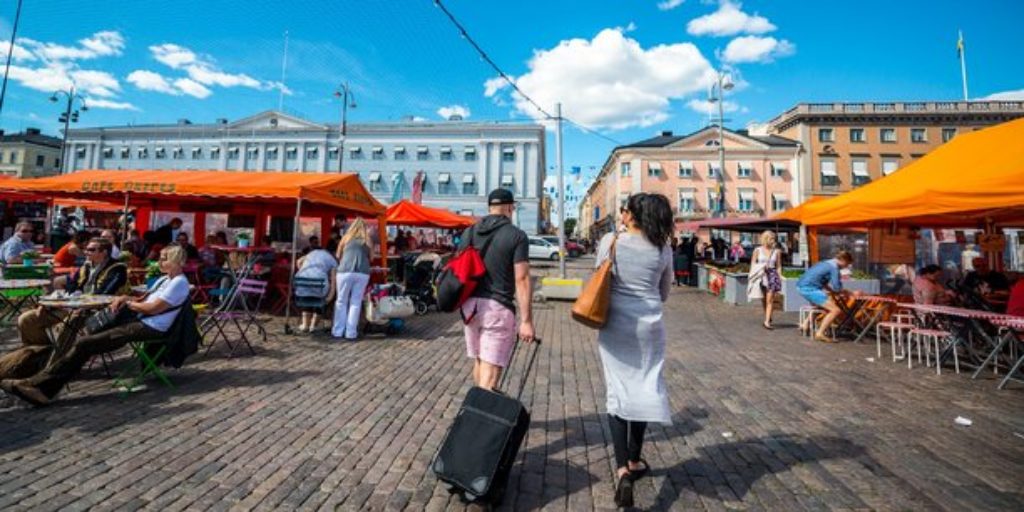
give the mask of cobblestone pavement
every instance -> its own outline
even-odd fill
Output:
[[[226,358],[216,350],[208,357],[193,357],[185,368],[170,373],[177,387],[121,396],[98,368],[90,370],[49,408],[33,409],[0,399],[0,510],[334,510],[462,510],[428,472],[428,464],[469,385],[459,323],[453,316],[434,314],[412,319],[403,335],[344,344],[321,337],[275,336],[257,345],[258,355]],[[670,335],[666,373],[675,413],[673,426],[651,426],[644,452],[654,471],[636,487],[640,509],[861,510],[1024,510],[1024,384],[998,393],[993,377],[972,381],[966,376],[876,361],[874,344],[821,345],[800,337],[794,329],[761,330],[755,309],[727,306],[693,290],[675,290],[666,308]],[[537,305],[538,328],[545,341],[525,397],[534,419],[514,472],[505,510],[584,510],[613,508],[609,435],[603,419],[603,382],[592,331],[570,321],[565,302]],[[973,419],[973,427],[954,426],[958,414]],[[1,335],[9,347],[13,332]]]

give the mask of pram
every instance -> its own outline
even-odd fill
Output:
[[[422,260],[413,266],[411,271],[408,275],[404,294],[412,299],[414,304],[416,314],[421,316],[426,314],[431,306],[437,306],[433,283],[435,275],[435,265],[433,261],[427,260]]]

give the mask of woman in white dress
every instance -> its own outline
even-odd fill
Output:
[[[668,298],[673,278],[673,262],[669,241],[674,228],[671,206],[663,195],[642,193],[631,196],[622,211],[625,232],[605,235],[598,246],[597,266],[609,258],[613,257],[611,296],[607,322],[598,335],[599,349],[607,390],[607,410],[616,461],[615,501],[619,507],[631,507],[633,502],[633,481],[643,476],[650,469],[640,455],[647,422],[671,424],[671,414],[663,376],[666,331],[662,320],[663,312],[662,303]]]
[[[772,319],[775,295],[780,293],[782,288],[781,275],[781,252],[778,245],[776,233],[766,229],[760,236],[760,246],[755,249],[752,255],[747,288],[748,300],[762,299],[764,317],[762,326],[766,329],[773,330]]]

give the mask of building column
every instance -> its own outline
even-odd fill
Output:
[[[259,144],[259,154],[257,160],[257,168],[258,172],[265,172],[266,156],[266,151],[267,145],[266,141]]]
[[[246,165],[248,153],[248,143],[243,142],[239,144],[238,162],[238,166],[237,170],[243,172],[246,170]]]
[[[478,156],[478,195],[484,195],[488,185],[488,180],[490,164],[490,159],[492,143],[487,142],[480,147],[480,154]]]
[[[219,162],[218,164],[219,170],[227,170],[227,161],[228,145],[227,141],[221,141],[220,144],[220,149]]]
[[[327,155],[328,145],[325,139],[324,141],[320,142],[318,151],[319,155],[319,173],[326,173],[327,171],[328,153]]]
[[[519,184],[520,190],[520,197],[524,198],[536,196],[531,194],[534,192],[535,182],[528,175],[526,171],[526,163],[529,147],[529,143],[524,143],[516,146],[516,171],[514,174],[514,181]]]
[[[285,163],[287,155],[287,151],[288,145],[286,141],[283,141],[278,144],[278,171],[283,172],[285,168]]]

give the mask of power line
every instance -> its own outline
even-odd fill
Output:
[[[441,0],[433,0],[434,4],[443,12],[460,33],[461,37],[471,45],[483,61],[487,63],[516,93],[530,104],[548,120],[553,120],[557,119],[518,87],[516,83],[494,61],[469,34],[465,28],[446,7]],[[622,145],[623,143],[587,127],[562,115],[563,120],[584,132],[601,138],[618,145]]]

